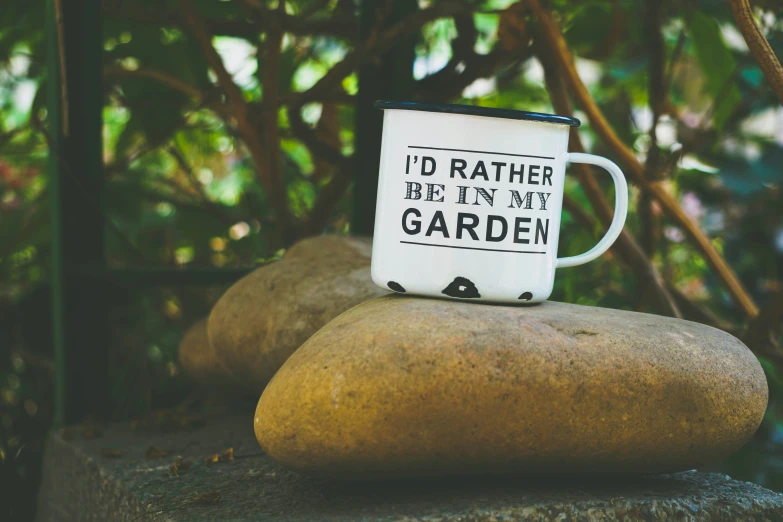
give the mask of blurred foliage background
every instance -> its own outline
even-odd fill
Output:
[[[106,254],[111,268],[247,267],[276,258],[296,238],[325,232],[351,234],[352,181],[357,174],[353,162],[359,66],[377,59],[401,38],[414,39],[414,99],[563,113],[572,110],[584,123],[570,144],[616,160],[630,176],[632,201],[625,237],[611,254],[581,268],[559,271],[553,300],[679,316],[717,326],[745,339],[763,363],[772,389],[767,419],[752,442],[718,469],[783,492],[780,329],[783,288],[783,109],[736,25],[728,2],[648,0],[533,1],[489,0],[419,0],[419,8],[389,24],[393,2],[383,2],[366,28],[359,30],[359,0],[106,0],[103,12],[103,158],[105,166]],[[46,2],[6,0],[0,10],[0,478],[14,521],[32,514],[43,438],[51,423],[53,403],[49,281],[52,257],[46,171],[51,131],[47,126]],[[195,404],[205,400],[179,375],[175,349],[185,329],[208,311],[223,287],[112,288],[110,299],[110,372],[112,412],[119,420]],[[559,248],[562,256],[586,251],[602,233],[601,192],[613,201],[608,177],[582,170],[569,179]],[[755,2],[754,15],[776,55],[783,55],[783,7],[772,0]],[[573,58],[556,50],[561,33]],[[600,113],[616,136],[615,142],[595,115]]]

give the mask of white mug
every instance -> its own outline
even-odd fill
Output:
[[[599,156],[567,152],[569,126],[579,126],[579,119],[512,110],[444,104],[380,101],[374,107],[384,110],[383,130],[372,260],[372,279],[378,285],[396,292],[436,297],[504,303],[532,303],[546,300],[553,290],[555,269],[587,263],[604,253],[620,235],[626,219],[628,192],[625,179],[617,164]],[[605,236],[588,252],[573,257],[557,258],[566,163],[590,163],[608,170],[615,185],[615,216]]]

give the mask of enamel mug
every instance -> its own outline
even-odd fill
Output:
[[[616,164],[600,156],[567,152],[570,127],[580,125],[579,120],[568,117],[502,109],[458,105],[379,101],[374,106],[384,111],[383,130],[372,260],[372,278],[377,285],[399,293],[475,301],[506,303],[532,303],[546,300],[552,292],[556,269],[584,264],[603,254],[619,236],[626,220],[628,192],[625,178]],[[615,216],[605,236],[588,253],[558,259],[557,252],[567,163],[586,163],[604,168],[612,177],[615,189]]]

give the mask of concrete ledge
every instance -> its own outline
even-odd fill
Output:
[[[47,443],[37,519],[42,522],[75,520],[118,521],[369,521],[548,521],[679,520],[690,521],[783,520],[783,496],[748,482],[735,481],[724,475],[694,472],[609,481],[515,478],[508,477],[371,483],[344,483],[311,479],[283,469],[263,454],[253,435],[251,409],[240,416],[214,416],[177,422],[114,425],[97,434],[74,428],[51,436]],[[235,460],[206,461],[224,452],[233,447]],[[182,456],[184,463],[171,470],[177,456]]]

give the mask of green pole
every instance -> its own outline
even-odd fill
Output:
[[[52,253],[51,274],[55,379],[55,423],[76,422],[89,415],[99,418],[107,416],[109,405],[106,301],[102,286],[80,276],[85,270],[102,270],[104,266],[104,237],[102,151],[102,41],[100,0],[48,0],[47,25],[48,51],[47,63],[49,83],[48,102],[48,131],[51,136],[49,167],[49,190],[51,199]]]
[[[59,195],[61,191],[57,156],[61,145],[60,134],[57,130],[61,127],[61,109],[59,84],[60,80],[59,67],[56,11],[54,0],[47,0],[47,60],[48,82],[48,125],[51,132],[51,146],[48,169],[51,212],[52,264],[50,272],[52,299],[52,331],[54,374],[54,426],[60,426],[64,423],[65,405],[65,365],[63,323],[63,297],[62,293],[63,277],[61,231],[61,222],[59,218],[62,212]]]

